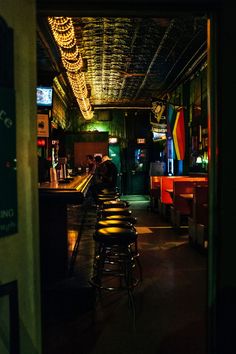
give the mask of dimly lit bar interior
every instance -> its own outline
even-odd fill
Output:
[[[235,53],[231,45],[235,31],[232,8],[221,1],[108,1],[45,1],[12,0],[0,5],[0,95],[1,190],[0,205],[0,354],[171,354],[230,354],[236,352],[234,333],[236,313],[234,182],[234,111]]]

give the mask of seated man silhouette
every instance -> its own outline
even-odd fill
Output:
[[[102,158],[102,161],[100,165],[101,184],[103,185],[102,188],[109,188],[113,189],[116,188],[117,184],[117,177],[118,171],[116,166],[112,161],[112,160],[108,155],[104,155]]]

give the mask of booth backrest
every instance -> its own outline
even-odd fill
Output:
[[[160,182],[161,190],[161,203],[168,204],[173,204],[173,200],[171,194],[166,190],[171,190],[173,191],[173,195],[175,194],[174,187],[174,183],[177,182],[181,182],[202,183],[207,184],[208,182],[208,178],[206,177],[199,177],[179,176],[161,176],[161,184]],[[184,191],[184,189],[182,189],[182,191],[178,193],[192,193],[190,192]],[[181,183],[181,188],[184,188],[185,183]],[[186,185],[186,189],[187,187],[189,185]]]
[[[186,180],[175,180],[173,184],[173,196],[175,197],[179,195],[180,194],[193,193],[196,191],[194,190],[196,186],[204,186],[208,185],[208,181],[197,178],[197,179],[190,178]]]
[[[173,205],[174,209],[179,211],[181,215],[190,215],[192,211],[191,205],[188,200],[184,199],[179,195],[182,194],[193,194],[194,188],[196,182],[183,180],[185,181],[174,181],[173,188]]]
[[[193,193],[194,187],[196,184],[196,182],[191,180],[184,180],[180,181],[174,181],[173,186],[173,202],[180,194]]]
[[[162,176],[161,181],[161,203],[168,204],[172,204],[173,202],[171,195],[167,190],[173,190],[173,182],[178,179],[179,180],[185,179],[189,177],[183,176]]]
[[[206,185],[197,185],[195,188],[194,198],[193,203],[193,217],[194,221],[198,224],[202,224],[206,226],[208,225],[208,186]]]
[[[150,189],[155,189],[159,187],[160,187],[160,182],[161,176],[150,176]]]
[[[181,197],[181,194],[193,194],[194,197],[196,186],[201,185],[206,185],[207,181],[203,180],[192,180],[192,178],[188,178],[190,179],[182,181],[184,180],[179,181],[179,180],[174,181],[173,186],[173,205],[174,209],[179,211],[181,215],[191,215],[192,213],[192,204],[191,199],[189,200],[185,199]]]

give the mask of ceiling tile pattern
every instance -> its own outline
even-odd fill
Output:
[[[189,68],[196,62],[196,58],[203,56],[206,51],[206,19],[202,17],[187,16],[172,18],[146,18],[92,17],[72,18],[78,47],[85,63],[85,75],[87,87],[90,93],[90,101],[93,107],[145,107],[150,106],[153,97],[160,97],[180,82]],[[38,54],[39,70],[44,70],[50,60],[46,47],[51,48],[51,59],[58,50],[50,35],[48,27],[43,42],[39,39],[38,48]],[[59,72],[63,72],[63,67],[58,55],[57,63]]]

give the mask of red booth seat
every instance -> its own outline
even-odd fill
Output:
[[[183,217],[185,217],[186,221],[187,221],[186,217],[192,215],[193,199],[194,201],[195,190],[196,186],[207,185],[208,181],[204,179],[194,178],[189,178],[185,180],[175,180],[173,183],[173,202],[171,206],[171,221],[174,227],[175,226],[180,227]],[[183,196],[181,196],[186,194],[189,195],[187,194],[193,195],[193,198],[187,199],[183,198]]]
[[[150,190],[156,189],[161,186],[160,185],[161,176],[150,176]]]
[[[161,176],[150,176],[150,207],[153,211],[156,208],[158,208],[158,203],[160,196],[160,182]]]
[[[177,181],[181,181],[198,182],[202,182],[202,181],[207,183],[208,179],[207,177],[200,177],[180,176],[161,176],[161,181],[160,185],[161,191],[161,203],[168,204],[173,204],[173,200],[171,195],[168,191],[168,190],[172,190],[174,195],[174,182]],[[188,193],[183,191],[183,192],[180,193]]]
[[[207,248],[208,238],[208,185],[202,186],[197,185],[195,189],[193,204],[193,213],[191,217],[190,216],[188,221],[189,227],[189,238],[192,245],[201,247],[203,249]]]
[[[186,176],[162,176],[160,185],[161,191],[160,190],[161,194],[160,195],[161,203],[168,204],[172,204],[173,202],[173,201],[171,194],[166,190],[172,190],[173,192],[173,182],[176,180],[185,180],[190,177]]]

